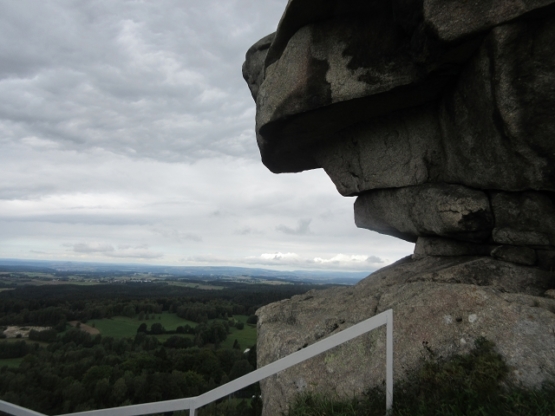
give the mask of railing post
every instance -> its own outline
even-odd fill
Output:
[[[386,336],[386,411],[389,415],[391,412],[393,401],[393,313],[391,309],[387,311]]]

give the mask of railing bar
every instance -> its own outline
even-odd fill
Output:
[[[393,313],[391,309],[386,311],[387,315],[386,334],[386,412],[389,413],[391,412],[393,401]]]
[[[197,406],[201,407],[216,400],[286,369],[350,340],[379,327],[387,323],[387,314],[384,312],[380,314],[363,321],[325,339],[271,363],[261,368],[206,393],[202,394],[197,397]]]
[[[298,351],[280,359],[248,374],[199,396],[158,402],[66,414],[60,416],[136,416],[182,410],[190,410],[190,416],[194,416],[196,409],[293,366],[342,344],[386,324],[386,410],[391,410],[393,394],[393,313],[390,309]],[[45,416],[45,415],[0,400],[0,409],[16,416]]]
[[[44,414],[25,408],[11,403],[0,400],[0,411],[8,413],[17,416],[45,416]]]
[[[195,401],[198,397],[189,397],[189,398],[170,400],[119,407],[96,410],[72,413],[61,415],[59,416],[133,416],[146,415],[156,413],[163,413],[172,411],[187,410],[195,407]]]

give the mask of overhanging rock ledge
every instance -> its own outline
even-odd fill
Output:
[[[417,365],[423,342],[444,355],[467,350],[478,336],[490,337],[512,368],[515,379],[530,387],[555,378],[555,301],[551,296],[555,283],[555,0],[469,2],[453,0],[289,0],[276,32],[257,42],[249,51],[242,71],[257,105],[256,132],[263,163],[274,172],[296,172],[323,167],[342,196],[356,196],[355,225],[417,243],[414,255],[369,276],[353,288],[316,292],[259,309],[258,363],[263,365],[388,308],[395,309],[395,364],[396,378]],[[263,382],[264,415],[277,415],[296,392],[312,389],[350,395],[382,382],[385,338],[379,331]]]

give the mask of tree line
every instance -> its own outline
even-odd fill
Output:
[[[191,345],[190,339],[174,336],[162,343],[154,336],[140,332],[133,338],[116,339],[99,335],[93,336],[77,329],[71,329],[62,334],[58,334],[57,339],[45,348],[24,341],[10,342],[0,342],[0,358],[25,357],[18,368],[0,367],[0,399],[48,414],[58,414],[195,396],[250,372],[256,367],[256,347],[251,348],[247,354],[238,349],[226,349],[209,346],[200,347]],[[256,411],[256,405],[243,404],[243,411]],[[252,388],[246,393],[250,397],[257,392]]]
[[[140,288],[151,291],[151,298],[141,292],[141,296],[133,297],[129,295],[115,296],[94,286],[88,299],[84,294],[87,288],[80,287],[66,289],[61,284],[62,290],[56,295],[48,288],[42,287],[31,290],[42,295],[32,298],[26,289],[0,292],[0,325],[31,325],[52,327],[45,331],[31,331],[28,341],[0,341],[0,359],[18,358],[22,360],[18,368],[0,367],[0,399],[48,414],[59,414],[155,401],[195,396],[243,375],[256,368],[256,347],[234,343],[233,348],[222,348],[221,344],[228,336],[232,325],[242,330],[243,323],[234,321],[231,316],[241,314],[249,315],[247,323],[256,324],[255,310],[264,304],[307,291],[308,286],[292,286],[285,290],[269,291],[267,285],[258,293],[254,285],[225,291],[178,291],[164,297],[149,288]],[[146,318],[164,312],[173,313],[198,325],[182,325],[169,332],[160,322],[142,323],[132,338],[116,339],[100,335],[92,336],[75,328],[67,329],[69,320],[83,321],[120,316]],[[228,416],[243,415],[259,415],[262,407],[256,385],[238,393],[239,401],[225,401],[212,405]],[[162,334],[172,335],[163,341],[157,338]],[[251,347],[247,354],[243,353],[241,347]],[[78,295],[66,297],[69,292]],[[110,285],[99,285],[104,289]]]
[[[182,318],[199,323],[218,318],[225,318],[234,315],[252,315],[261,306],[297,295],[315,288],[321,289],[329,286],[319,285],[283,285],[279,286],[234,284],[227,282],[224,290],[203,290],[185,287],[153,284],[147,287],[143,286],[105,284],[86,287],[68,284],[52,286],[27,286],[17,287],[13,290],[0,292],[0,325],[23,325],[54,326],[64,319],[68,321],[77,320],[83,322],[93,319],[103,319],[118,316],[137,317],[147,320],[154,314],[158,314],[165,311],[175,313]]]

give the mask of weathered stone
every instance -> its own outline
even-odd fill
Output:
[[[549,270],[547,271],[555,272],[555,250],[540,250],[539,248],[536,252],[538,260],[538,266],[544,270]],[[555,274],[554,279],[555,281]]]
[[[551,17],[540,20],[532,19],[507,24],[492,29],[479,51],[464,68],[453,90],[446,90],[440,106],[439,118],[442,128],[446,161],[443,180],[450,183],[458,183],[481,189],[495,189],[511,191],[538,190],[555,190],[555,143],[552,139],[555,133],[555,92],[555,56],[552,45],[555,41],[555,18]]]
[[[516,0],[495,0],[487,2],[470,2],[431,0],[379,0],[375,1],[359,0],[289,0],[278,26],[276,39],[270,49],[267,59],[267,65],[271,65],[279,59],[292,36],[302,27],[326,20],[343,18],[354,16],[375,15],[387,11],[391,11],[391,26],[397,26],[410,35],[411,51],[413,55],[418,52],[432,54],[439,46],[429,42],[445,44],[455,44],[494,27],[534,11],[545,14],[545,7],[553,4],[553,0],[520,1]]]
[[[280,58],[290,39],[297,31],[303,27],[317,22],[334,18],[340,18],[352,15],[356,16],[365,15],[371,13],[377,9],[383,8],[382,2],[377,1],[369,2],[365,0],[289,0],[278,25],[277,36],[270,49],[267,59],[267,66],[272,64]]]
[[[524,246],[528,245],[541,246],[549,244],[549,238],[543,233],[535,231],[525,231],[517,230],[508,227],[504,228],[497,228],[496,226],[492,233],[493,240],[497,243],[516,245]]]
[[[491,195],[491,205],[495,218],[495,228],[493,234],[493,238],[495,242],[503,244],[534,245],[555,245],[555,204],[553,200],[553,196],[548,193],[534,192],[509,193],[501,192],[496,192]]]
[[[436,97],[445,83],[454,75],[450,71],[432,78],[421,71],[417,63],[412,61],[404,48],[408,39],[403,37],[402,31],[391,30],[388,20],[376,14],[373,18],[324,21],[301,28],[292,36],[279,60],[266,68],[265,78],[257,97],[257,131],[271,147],[262,153],[263,161],[273,172],[290,171],[287,161],[273,155],[291,149],[300,151],[317,142],[321,142],[350,125],[355,124],[369,117],[427,102]],[[360,44],[365,44],[368,54],[360,55],[356,54]],[[382,56],[383,47],[389,51],[387,59],[378,58],[375,62],[372,58]],[[391,68],[396,68],[395,74],[391,72]],[[370,57],[371,62],[364,61]]]
[[[267,50],[265,77],[258,103],[257,122],[263,160],[273,172],[296,171],[318,167],[309,148],[315,143],[337,138],[339,132],[350,125],[393,111],[427,102],[443,94],[444,98],[440,115],[447,152],[451,157],[445,169],[447,176],[441,180],[489,189],[554,189],[554,145],[551,139],[555,130],[555,122],[550,116],[555,110],[555,99],[552,93],[555,59],[551,49],[555,36],[553,21],[554,7],[545,9],[553,0],[493,2],[497,4],[431,0],[423,2],[387,1],[341,1],[290,0],[273,42],[262,40],[247,57],[245,77],[256,92],[262,77],[261,61]],[[465,69],[454,91],[444,86],[458,74],[461,64],[473,54],[482,38],[468,35],[484,32],[491,29],[481,51]],[[434,30],[443,46],[434,44]],[[518,167],[510,173],[502,166]],[[525,14],[519,21],[512,21]]]
[[[499,246],[495,248],[491,251],[491,256],[497,259],[519,264],[531,266],[536,264],[537,258],[535,250],[527,247],[509,246],[503,245],[505,246]]]
[[[555,347],[552,330],[555,326],[555,300],[553,296],[555,260],[555,57],[555,0],[502,0],[474,1],[444,0],[290,0],[274,38],[263,40],[249,51],[243,72],[257,103],[257,139],[264,164],[273,172],[293,172],[323,167],[343,196],[359,195],[354,205],[357,226],[417,242],[413,257],[381,270],[352,288],[315,292],[259,309],[258,364],[266,364],[390,307],[395,310],[395,375],[401,378],[418,364],[423,342],[443,356],[467,351],[478,336],[490,338],[513,370],[514,380],[532,388],[555,378]],[[308,389],[350,396],[382,382],[385,338],[380,330],[262,382],[265,415],[278,415],[297,392]]]
[[[242,68],[243,77],[247,83],[255,102],[257,97],[259,88],[264,79],[265,69],[265,59],[269,48],[275,37],[275,33],[266,36],[253,45],[247,52],[245,61]]]
[[[369,19],[337,19],[320,22],[302,27],[292,36],[279,60],[266,68],[266,75],[258,99],[257,124],[262,128],[270,122],[289,117],[330,105],[330,104],[382,93],[399,87],[417,82],[421,76],[416,65],[407,54],[406,48],[409,39],[402,33],[390,27],[391,18],[382,14]],[[368,52],[359,56],[355,55],[364,41]],[[382,59],[384,48],[390,49],[389,59]],[[393,74],[391,68],[396,68]]]
[[[415,263],[408,263],[397,270],[401,274],[397,276],[391,275],[382,283],[387,285],[410,283],[419,281],[441,283],[450,283],[467,284],[492,287],[503,292],[522,293],[539,296],[548,288],[555,285],[552,275],[548,272],[534,268],[496,260],[488,256],[478,257],[426,257]]]
[[[311,159],[304,164],[291,164],[282,156],[283,152],[309,154],[307,147],[333,137],[345,127],[389,112],[422,104],[437,98],[445,86],[457,73],[461,64],[472,55],[480,43],[478,39],[473,39],[447,47],[436,47],[433,54],[427,49],[423,31],[417,31],[418,24],[412,14],[421,14],[421,9],[410,6],[406,10],[399,4],[392,6],[390,1],[370,2],[319,2],[312,10],[317,17],[333,14],[333,18],[309,18],[305,16],[307,2],[291,1],[279,27],[266,59],[265,77],[257,96],[257,131],[262,137],[265,145],[261,152],[263,161],[270,170],[277,172],[301,170],[315,168]],[[290,11],[294,6],[303,15],[293,19]]]
[[[314,151],[315,158],[319,165],[324,168],[342,195],[355,195],[365,191],[384,188],[394,188],[417,185],[436,181],[440,175],[443,157],[441,140],[435,105],[425,105],[398,111],[386,116],[375,118],[368,122],[356,125],[337,134],[335,140],[323,144]]]
[[[487,256],[491,251],[491,246],[484,244],[478,244],[459,241],[450,239],[434,237],[419,236],[416,242],[414,253],[412,257],[414,259],[419,259],[428,256],[440,256],[444,257],[455,256]]]
[[[415,261],[406,259],[373,274],[354,287],[311,292],[288,300],[266,306],[258,311],[258,365],[262,366],[387,309],[394,308],[394,375],[397,380],[403,379],[407,372],[417,367],[424,351],[423,342],[441,356],[467,352],[478,337],[483,336],[495,342],[497,349],[511,368],[513,380],[529,387],[538,387],[544,381],[553,379],[555,372],[555,347],[551,330],[555,325],[555,299],[501,291],[495,286],[482,286],[466,282],[473,281],[491,282],[490,273],[496,274],[495,282],[503,283],[505,274],[513,268],[512,275],[517,277],[523,269],[533,276],[536,270],[486,258],[476,260],[468,258],[468,264],[479,262],[490,266],[480,270],[473,266],[466,268],[464,261],[447,258],[427,258]],[[261,382],[264,411],[265,416],[281,414],[299,391],[312,391],[349,397],[361,393],[369,387],[381,384],[385,377],[385,331],[381,328]],[[447,283],[454,277],[462,279],[465,283]]]
[[[489,237],[493,224],[488,198],[485,193],[460,186],[444,184],[427,184],[419,186],[393,189],[371,191],[360,195],[355,202],[355,223],[359,227],[402,238],[408,241],[415,241],[419,235],[441,236],[466,241],[480,242]]]
[[[430,26],[442,41],[455,41],[473,34],[484,31],[493,27],[512,20],[525,14],[552,4],[554,0],[501,0],[479,1],[474,2],[454,0],[424,0],[424,12],[426,24]]]

